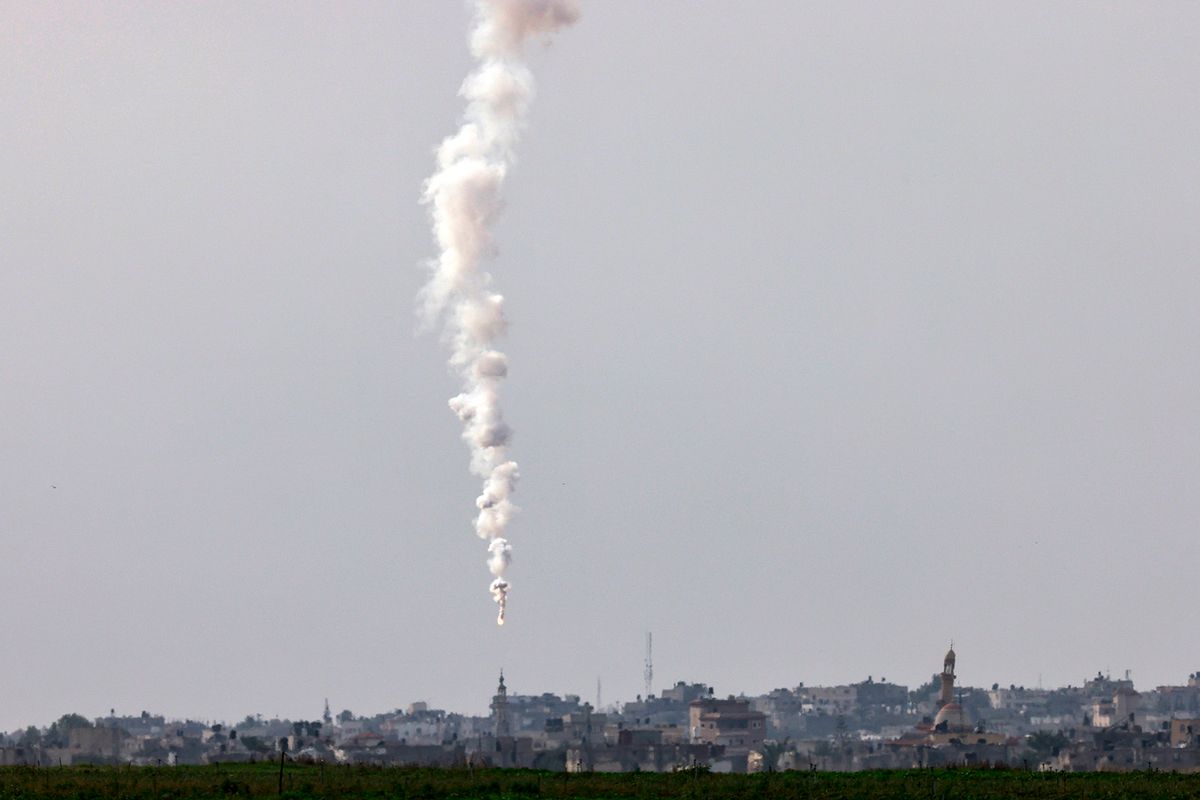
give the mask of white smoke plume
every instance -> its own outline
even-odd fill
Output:
[[[579,13],[576,0],[476,0],[475,18],[469,44],[479,66],[465,79],[459,93],[468,101],[463,123],[458,132],[443,141],[437,151],[437,170],[424,186],[423,201],[430,209],[439,255],[431,262],[432,276],[420,295],[426,321],[444,317],[451,354],[450,363],[462,379],[464,390],[448,403],[463,425],[463,437],[471,451],[471,471],[484,479],[474,526],[479,537],[489,540],[488,568],[495,577],[489,589],[499,607],[498,624],[503,624],[510,585],[504,575],[512,557],[505,531],[517,509],[510,499],[519,476],[517,464],[507,457],[511,430],[504,420],[499,401],[500,384],[508,372],[507,357],[493,346],[506,330],[502,296],[491,291],[492,278],[482,265],[494,252],[490,228],[500,209],[501,186],[513,162],[513,153],[533,97],[533,78],[521,61],[524,44],[532,37],[546,35],[577,20]]]

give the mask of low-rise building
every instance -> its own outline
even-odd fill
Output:
[[[1169,741],[1172,748],[1191,747],[1200,748],[1200,719],[1192,718],[1173,718],[1169,724]]]
[[[689,729],[692,742],[723,746],[728,754],[742,754],[761,748],[766,734],[766,718],[762,712],[751,710],[749,700],[730,697],[724,700],[709,698],[692,701],[689,707],[690,713]]]
[[[824,713],[832,716],[853,714],[856,710],[858,701],[858,689],[852,685],[840,685],[838,686],[823,686],[801,687],[797,690],[801,700],[801,708],[804,713]]]

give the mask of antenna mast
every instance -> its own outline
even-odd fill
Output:
[[[648,700],[652,695],[653,674],[652,651],[652,633],[647,631],[646,638],[646,653],[644,666],[645,698]]]

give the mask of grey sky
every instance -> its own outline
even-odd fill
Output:
[[[502,665],[514,690],[593,692],[599,674],[608,700],[639,693],[644,630],[655,631],[657,681],[710,680],[720,693],[882,676],[914,685],[930,676],[953,635],[964,683],[1078,683],[1097,669],[1131,670],[1139,686],[1183,680],[1200,657],[1186,632],[1198,557],[1200,257],[1200,9],[1194,3],[761,3],[591,0],[579,24],[531,55],[539,92],[508,190],[494,271],[512,322],[505,406],[522,468],[508,627],[496,629],[483,547],[469,529],[477,486],[446,399],[457,391],[435,336],[414,337],[413,300],[434,247],[418,197],[437,142],[457,126],[468,14],[460,2],[101,4],[10,1],[0,6],[0,580],[5,598],[0,728],[47,721],[66,711],[315,717],[327,695],[336,709],[385,710],[416,700],[481,712]]]

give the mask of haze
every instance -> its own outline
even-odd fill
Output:
[[[722,693],[878,677],[918,686],[954,637],[964,684],[1078,684],[1098,669],[1131,670],[1139,686],[1182,681],[1200,658],[1185,628],[1197,564],[1200,293],[1200,7],[1186,3],[864,3],[591,1],[578,24],[530,55],[539,91],[510,182],[493,270],[511,321],[504,403],[521,469],[508,626],[496,629],[483,550],[470,528],[478,486],[445,399],[458,391],[436,336],[415,336],[414,299],[434,248],[419,196],[436,144],[458,124],[469,12],[459,2],[54,3],[11,0],[0,9],[0,581],[5,593],[2,728],[45,723],[70,710],[238,718],[248,713],[316,718],[324,701],[362,713],[426,700],[440,708],[482,713],[502,666],[512,690],[592,693],[599,675],[611,700],[640,693],[644,631],[654,631],[657,684],[705,680]]]

